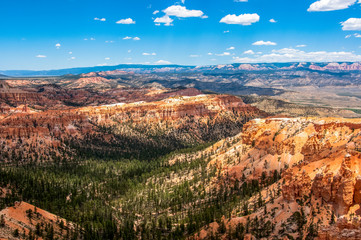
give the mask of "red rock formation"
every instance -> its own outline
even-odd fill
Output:
[[[16,88],[12,88],[4,81],[0,81],[0,103],[1,103],[5,106],[1,108],[0,109],[1,112],[6,112],[7,106],[10,108],[9,103],[13,106],[17,106],[23,104],[32,104],[38,102],[40,102],[45,99],[40,95],[39,94],[25,91]]]
[[[257,209],[248,216],[232,215],[230,222],[237,222],[258,217],[258,219],[265,217],[275,225],[275,229],[269,238],[285,238],[287,234],[296,239],[302,231],[304,239],[313,228],[313,236],[318,228],[320,239],[360,239],[361,228],[359,223],[338,221],[337,227],[331,224],[334,219],[352,219],[356,216],[361,218],[360,204],[361,200],[361,178],[359,174],[361,170],[361,155],[360,150],[361,132],[361,119],[311,118],[271,118],[267,119],[255,119],[244,125],[243,132],[228,142],[233,142],[225,150],[213,153],[210,166],[217,166],[223,172],[222,176],[231,176],[230,185],[236,180],[240,181],[249,180],[258,180],[265,176],[271,175],[274,171],[283,172],[282,177],[277,183],[260,193],[267,207]],[[258,195],[254,195],[247,203],[251,204],[257,202]],[[300,229],[301,212],[305,213],[304,218],[305,224]],[[282,193],[280,197],[269,197],[282,188]],[[243,211],[235,207],[231,213]],[[270,213],[264,216],[265,208]],[[217,149],[214,145],[213,150]]]
[[[318,235],[317,240],[357,240],[361,239],[361,222],[359,218],[354,218],[350,221],[348,221],[346,217],[342,217],[337,220],[337,222],[335,225],[327,226],[323,226],[321,227]]]
[[[34,206],[25,202],[17,202],[13,207],[9,207],[4,209],[0,212],[0,216],[2,216],[5,222],[4,226],[0,227],[0,239],[21,239],[13,237],[13,233],[16,229],[19,231],[20,237],[24,232],[28,236],[30,232],[35,233],[36,231],[36,225],[39,224],[44,232],[45,225],[52,225],[54,232],[54,238],[62,238],[66,233],[66,229],[73,230],[75,229],[75,225],[55,215]],[[61,221],[63,223],[60,225]]]
[[[289,171],[284,174],[283,179],[285,179],[285,183],[282,187],[282,190],[283,198],[288,201],[294,201],[297,199],[301,199],[305,196],[309,196],[311,189],[311,179],[305,171],[301,173],[295,175],[290,171]]]
[[[237,133],[240,129],[243,121],[264,114],[257,109],[244,104],[241,99],[235,97],[222,95],[201,95],[192,97],[175,97],[156,102],[141,102],[125,104],[121,103],[94,107],[87,107],[69,110],[56,111],[34,112],[30,114],[16,113],[0,119],[0,141],[4,142],[2,157],[6,159],[12,156],[27,156],[32,151],[30,158],[34,160],[35,156],[39,155],[54,156],[47,151],[53,151],[56,156],[60,157],[61,153],[56,149],[60,148],[69,150],[65,143],[71,141],[77,143],[80,147],[84,147],[83,141],[87,142],[92,148],[91,141],[96,141],[106,143],[112,142],[115,147],[119,144],[138,141],[154,141],[148,136],[156,136],[163,132],[164,141],[168,138],[172,139],[171,144],[179,142],[185,144],[199,143],[208,139],[215,139]],[[102,128],[107,128],[112,132],[106,134]],[[119,139],[117,143],[115,138],[127,137],[132,139]],[[160,144],[168,144],[150,142],[149,145]],[[15,155],[11,153],[6,151],[15,151]],[[127,147],[121,144],[122,149]],[[26,157],[21,161],[27,161]],[[129,149],[134,151],[138,149]]]

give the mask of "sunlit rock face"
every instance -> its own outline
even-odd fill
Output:
[[[280,180],[265,189],[248,200],[249,209],[253,207],[253,212],[245,216],[243,211],[238,209],[231,211],[239,213],[224,221],[228,232],[235,231],[237,225],[241,223],[245,226],[256,218],[274,224],[274,228],[269,236],[275,236],[289,239],[287,235],[296,238],[301,235],[306,236],[312,231],[321,239],[344,239],[351,236],[355,239],[360,239],[360,224],[361,178],[360,174],[361,168],[361,119],[325,118],[265,118],[252,120],[243,126],[243,131],[233,139],[228,140],[229,144],[227,149],[213,154],[210,167],[217,167],[232,189],[234,182],[250,182],[256,180],[262,182],[262,177],[273,176],[276,171],[281,174]],[[197,236],[201,239],[211,236],[212,224],[203,229]],[[301,230],[296,223],[302,212],[306,214],[304,220],[305,225]],[[266,206],[260,208],[254,207],[260,195],[263,200]],[[212,230],[217,233],[217,226]],[[227,233],[222,236],[227,237]]]
[[[176,96],[158,101],[148,102],[142,101],[130,103],[117,103],[98,106],[91,106],[66,110],[30,111],[13,112],[9,114],[4,113],[0,119],[0,138],[4,150],[2,154],[5,161],[14,158],[18,161],[39,161],[35,158],[56,159],[65,157],[70,158],[76,154],[75,149],[97,149],[117,153],[118,151],[127,153],[150,149],[165,152],[180,148],[235,135],[240,132],[244,123],[255,117],[266,116],[266,114],[254,107],[244,104],[240,98],[226,95],[197,95],[195,96]]]

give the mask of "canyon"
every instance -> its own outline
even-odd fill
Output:
[[[249,75],[195,74],[191,76],[163,72],[142,74],[136,71],[112,70],[54,77],[40,77],[16,79],[7,78],[0,81],[0,193],[1,215],[0,238],[8,239],[45,238],[48,233],[60,238],[66,234],[76,239],[161,239],[282,239],[361,239],[361,164],[361,121],[356,111],[336,106],[321,106],[300,104],[274,96],[299,96],[292,90],[304,88],[310,83],[315,89],[345,84],[344,89],[350,89],[358,75],[357,65],[321,65],[317,73],[297,73],[300,86],[293,86],[289,79],[294,77],[295,72],[281,72],[288,77],[270,76],[261,88],[260,80],[266,73],[245,79]],[[246,94],[240,97],[229,94],[237,91],[259,91],[270,95]],[[357,106],[359,99],[352,94],[344,97],[354,100],[347,104]],[[341,77],[336,73],[331,71],[346,71]],[[285,89],[274,88],[281,84]]]

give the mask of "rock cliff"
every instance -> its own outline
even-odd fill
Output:
[[[86,107],[67,110],[50,110],[41,112],[23,113],[15,113],[3,116],[0,120],[0,140],[2,144],[1,156],[4,161],[19,162],[57,160],[64,158],[71,158],[77,154],[102,153],[111,157],[117,156],[151,158],[151,155],[162,155],[174,149],[190,146],[208,141],[216,140],[236,134],[240,131],[244,123],[250,119],[259,116],[264,116],[264,113],[253,107],[245,105],[240,98],[224,95],[199,95],[191,97],[175,97],[153,102],[120,103],[104,105],[96,107]]]

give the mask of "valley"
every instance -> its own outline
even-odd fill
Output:
[[[0,84],[0,238],[9,239],[276,239],[346,239],[350,236],[360,239],[360,193],[361,123],[358,112],[358,72],[340,72],[298,70],[294,72],[277,68],[261,72],[216,72],[174,73],[161,70],[144,72],[117,70],[50,77],[4,78]]]

